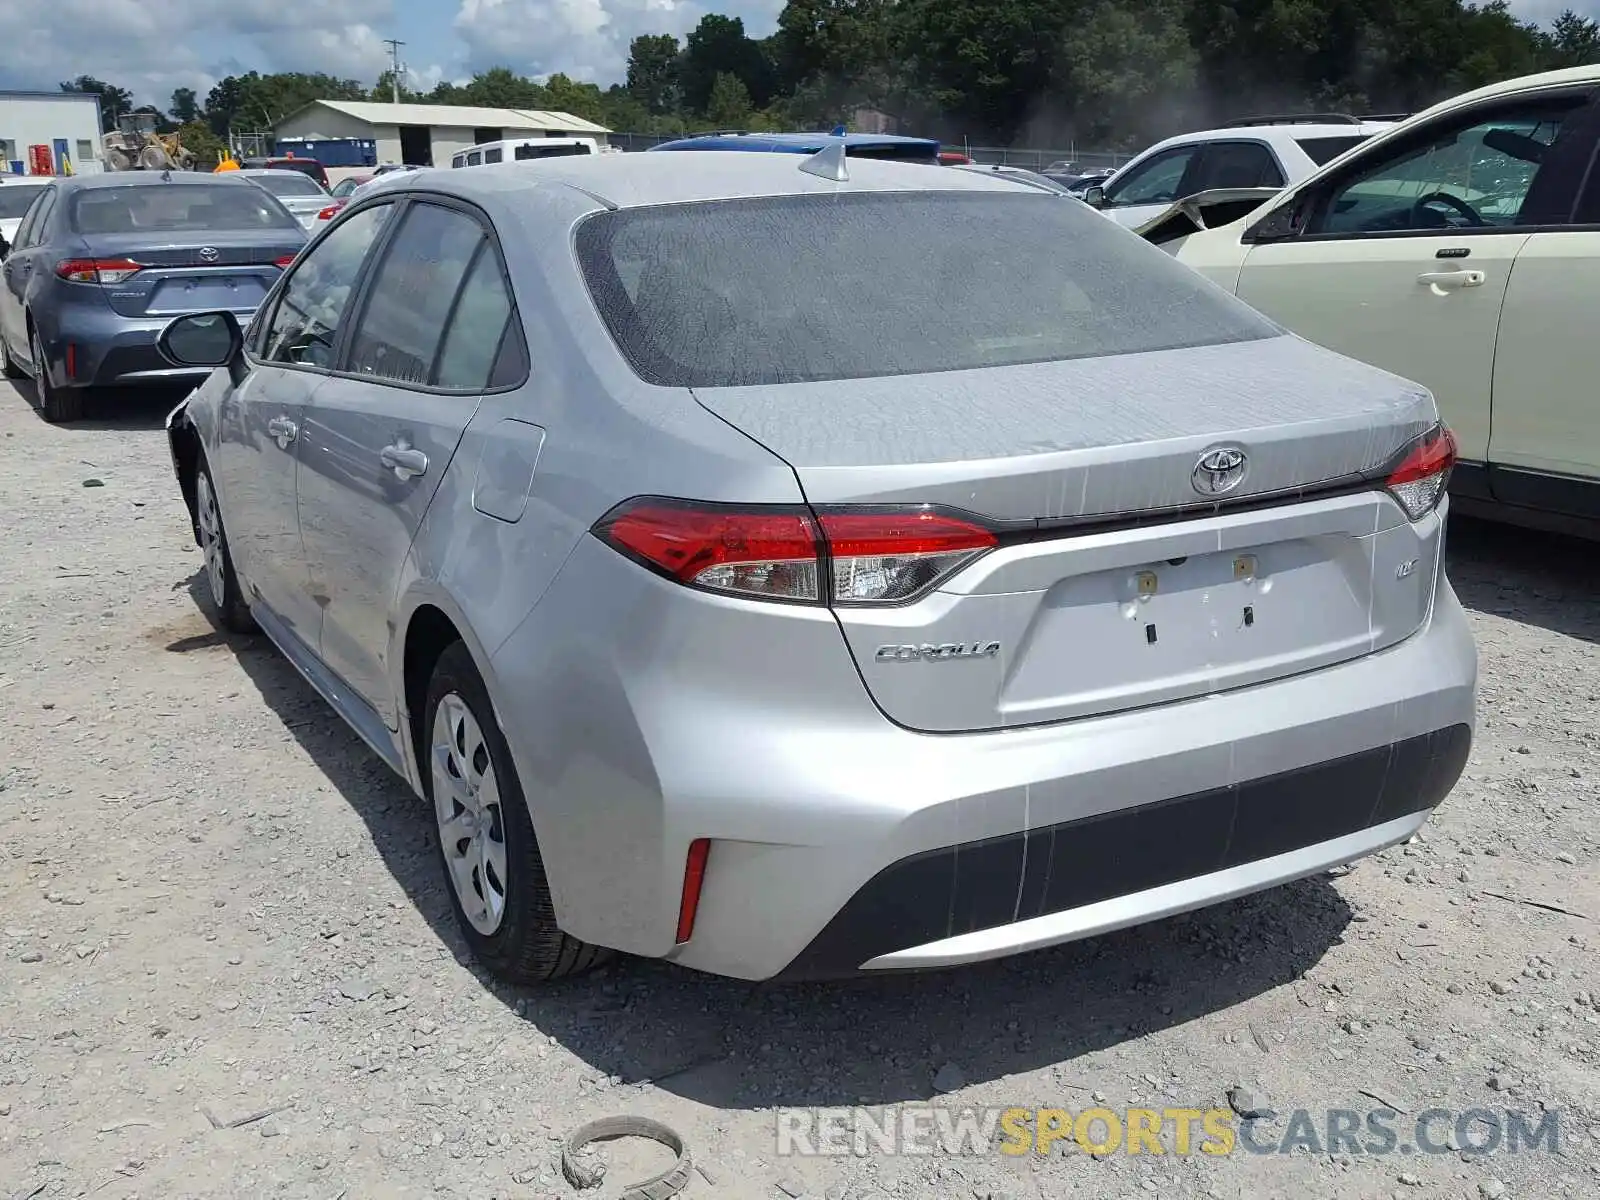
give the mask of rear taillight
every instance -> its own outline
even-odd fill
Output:
[[[1454,436],[1442,423],[1414,445],[1387,478],[1386,486],[1411,520],[1416,521],[1436,509],[1446,492],[1451,472],[1457,457],[1457,446]]]
[[[318,213],[316,219],[320,221],[328,221],[333,219],[342,208],[342,204],[334,204],[321,209]]]
[[[797,507],[744,508],[642,497],[621,504],[595,526],[596,535],[617,550],[677,582],[716,592],[799,603],[876,604],[904,602],[918,597],[998,543],[993,532],[969,520],[928,509],[868,511],[810,510]]]
[[[68,259],[56,264],[55,273],[64,280],[74,282],[107,285],[120,283],[142,269],[144,265],[128,259]]]
[[[287,269],[295,260],[296,255],[285,255],[274,260],[274,265],[280,269]]]

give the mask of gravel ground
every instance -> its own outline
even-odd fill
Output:
[[[1600,649],[1600,556],[1591,545],[1458,522],[1450,564],[1482,649],[1482,725],[1467,776],[1420,839],[1355,868],[1180,919],[975,969],[834,986],[757,988],[634,961],[547,991],[513,993],[488,984],[464,958],[434,860],[428,815],[264,641],[219,635],[196,602],[200,559],[189,539],[160,428],[164,396],[108,420],[52,429],[10,388],[0,384],[0,1031],[0,1197],[520,1197],[576,1195],[561,1179],[554,1140],[583,1120],[624,1112],[659,1118],[683,1133],[700,1164],[688,1195],[740,1197],[1433,1197],[1593,1197],[1600,1188]],[[772,1108],[938,1101],[955,1105],[1226,1107],[1400,1110],[1400,1125],[1425,1108],[1558,1111],[1560,1153],[1192,1155],[1054,1155],[779,1157]],[[642,1165],[618,1156],[601,1196]]]

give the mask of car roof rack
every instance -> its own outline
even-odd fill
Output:
[[[1363,119],[1347,113],[1305,113],[1297,114],[1271,115],[1238,119],[1226,123],[1223,128],[1239,128],[1257,126],[1296,124],[1360,124]]]

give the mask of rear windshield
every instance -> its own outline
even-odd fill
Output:
[[[297,171],[287,170],[271,170],[258,175],[250,175],[249,179],[278,196],[291,197],[319,196],[326,194],[315,179]]]
[[[613,338],[642,378],[664,386],[740,386],[959,370],[1207,345],[1277,336],[1279,328],[1159,250],[1081,204],[1053,195],[1010,190],[1003,192],[866,193],[778,197],[628,209],[597,214],[578,227],[577,253],[592,295]]]
[[[1368,135],[1337,135],[1333,136],[1302,138],[1296,140],[1297,144],[1317,166],[1322,166],[1365,140]]]
[[[23,216],[33,201],[46,185],[8,185],[0,186],[0,219],[15,219]]]
[[[201,184],[147,184],[83,189],[73,196],[70,214],[72,229],[81,234],[116,234],[149,231],[184,231],[276,229],[300,229],[286,209],[262,189],[243,185]]]

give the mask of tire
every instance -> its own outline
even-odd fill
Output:
[[[51,382],[42,344],[35,328],[29,328],[30,352],[34,365],[34,377],[37,402],[46,421],[53,424],[67,423],[83,419],[85,408],[85,388],[57,388]]]
[[[434,813],[439,858],[460,930],[475,957],[497,980],[518,985],[541,983],[584,972],[607,960],[612,952],[568,937],[557,927],[550,891],[525,799],[507,746],[494,717],[487,691],[464,643],[455,642],[442,653],[428,685],[420,766],[426,796]]]
[[[26,378],[25,374],[11,359],[5,344],[3,335],[0,335],[0,374],[7,380],[20,380]]]
[[[195,484],[197,540],[203,555],[209,595],[219,623],[228,631],[241,634],[254,633],[258,629],[244,597],[232,560],[215,486],[207,465],[202,460],[197,467]]]

